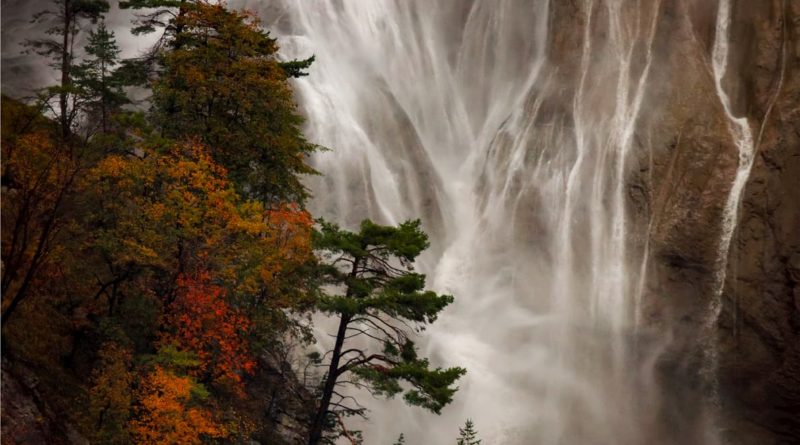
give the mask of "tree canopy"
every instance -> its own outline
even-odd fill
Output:
[[[324,283],[336,290],[319,297],[317,304],[319,310],[338,318],[339,324],[333,348],[324,355],[330,357],[320,389],[320,401],[310,435],[309,445],[335,439],[343,430],[340,416],[363,415],[365,410],[338,389],[342,386],[354,386],[366,389],[374,395],[390,397],[402,393],[406,403],[419,406],[438,414],[444,406],[451,402],[456,389],[454,384],[466,371],[462,368],[433,368],[427,358],[419,357],[412,335],[437,319],[438,315],[454,298],[449,295],[440,295],[425,288],[425,275],[413,271],[413,262],[429,244],[419,220],[408,221],[396,226],[384,226],[365,219],[357,233],[344,230],[331,223],[320,221],[320,228],[315,234],[315,244],[324,259],[321,268]],[[373,341],[377,348],[373,350],[354,345],[358,336]],[[325,430],[333,432],[326,436]]]

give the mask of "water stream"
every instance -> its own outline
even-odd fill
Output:
[[[297,97],[308,118],[307,137],[333,149],[313,159],[322,176],[311,181],[314,211],[352,228],[365,216],[387,224],[420,217],[434,244],[419,264],[434,289],[456,295],[456,302],[426,334],[423,346],[435,363],[464,365],[469,372],[453,405],[439,417],[394,401],[363,400],[372,411],[370,422],[363,425],[367,444],[389,444],[403,431],[409,443],[450,444],[466,417],[474,419],[486,444],[609,444],[676,443],[662,434],[677,425],[700,422],[689,413],[668,418],[660,408],[664,396],[652,370],[659,353],[658,343],[640,347],[638,326],[645,261],[646,230],[630,224],[627,181],[631,160],[650,149],[636,126],[647,100],[653,66],[653,44],[663,9],[660,1],[586,0],[570,4],[545,0],[447,1],[409,0],[405,1],[277,0],[247,5],[263,12],[288,57],[317,56],[311,75],[296,81]],[[728,20],[726,3],[721,5],[713,56],[714,77],[740,151],[740,166],[726,210],[726,228],[735,220],[736,203],[752,162],[752,142],[746,120],[733,117],[722,84],[726,65],[725,34]],[[710,436],[688,434],[682,443],[711,442]]]

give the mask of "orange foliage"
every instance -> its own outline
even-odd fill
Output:
[[[167,270],[210,271],[238,294],[258,294],[281,274],[311,260],[313,255],[310,243],[312,220],[309,214],[295,204],[285,204],[268,211],[262,203],[239,196],[228,179],[227,171],[213,160],[205,146],[196,142],[175,145],[162,152],[147,150],[143,158],[111,156],[103,160],[92,173],[100,207],[97,217],[107,219],[113,214],[113,220],[102,224],[104,228],[97,231],[98,246],[107,251],[121,264],[133,263]]]
[[[262,277],[264,281],[269,283],[279,273],[305,263],[312,255],[311,236],[313,224],[313,220],[308,212],[299,208],[297,204],[283,204],[279,208],[266,212],[266,224],[268,228],[266,242],[270,247],[272,254],[269,259],[267,267],[262,268]]]
[[[2,110],[2,229],[2,321],[6,322],[19,304],[29,296],[36,293],[49,280],[40,273],[47,264],[53,262],[54,253],[64,240],[63,232],[70,215],[66,208],[75,193],[75,179],[80,166],[68,149],[55,141],[48,124],[30,108],[4,98]]]
[[[192,399],[193,381],[188,377],[178,376],[158,366],[143,379],[138,393],[140,408],[137,418],[130,422],[130,427],[136,443],[152,445],[193,445],[203,443],[203,437],[220,438],[226,435],[225,430],[214,418],[210,411],[198,405]]]
[[[163,337],[162,342],[175,344],[181,349],[194,353],[201,363],[196,373],[207,376],[214,382],[233,385],[234,389],[241,391],[242,375],[253,371],[255,364],[249,350],[246,336],[251,326],[250,320],[239,310],[230,306],[226,301],[224,289],[211,283],[209,274],[204,272],[192,278],[182,277],[178,279],[178,295],[168,310],[166,321],[171,332]]]

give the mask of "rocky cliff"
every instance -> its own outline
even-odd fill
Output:
[[[727,258],[720,258],[719,240],[724,202],[738,167],[736,146],[714,85],[709,59],[715,32],[715,6],[704,2],[687,2],[664,5],[663,25],[670,30],[661,35],[671,43],[658,76],[666,80],[657,100],[664,104],[647,125],[652,157],[640,160],[641,168],[630,177],[630,202],[645,233],[649,251],[647,287],[644,309],[646,323],[663,337],[672,339],[660,361],[661,377],[684,398],[695,392],[709,392],[723,408],[719,422],[723,443],[787,444],[800,442],[800,204],[800,2],[775,0],[758,2],[734,1],[731,10],[729,68],[722,84],[731,98],[733,114],[747,118],[753,137],[756,156],[741,199],[736,226]]]

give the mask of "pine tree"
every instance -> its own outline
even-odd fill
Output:
[[[477,432],[471,419],[467,419],[464,428],[459,428],[460,435],[457,442],[457,445],[480,445],[481,441],[477,436]]]
[[[405,441],[404,435],[405,434],[401,433],[398,438],[397,441],[392,445],[405,445],[406,442]]]
[[[47,29],[46,33],[56,37],[25,41],[26,45],[30,47],[33,51],[52,60],[51,66],[60,72],[60,85],[47,89],[43,99],[44,104],[49,105],[51,97],[58,97],[58,108],[53,110],[58,117],[61,129],[62,139],[66,140],[72,129],[72,125],[78,113],[74,104],[74,91],[72,70],[74,65],[75,56],[74,49],[77,37],[83,29],[86,19],[94,23],[109,10],[109,3],[105,0],[51,0],[55,7],[37,13],[34,17],[35,22],[49,22],[54,19],[55,24]]]
[[[196,1],[188,0],[131,0],[127,1],[120,1],[119,5],[121,9],[131,9],[137,11],[144,11],[136,14],[136,18],[134,22],[134,26],[131,31],[133,35],[147,34],[156,31],[156,28],[166,28],[167,32],[173,31],[176,24],[188,8],[193,5]],[[179,10],[175,14],[173,10]]]
[[[170,36],[175,37],[183,32],[186,28],[187,24],[185,20],[187,12],[196,7],[203,7],[200,1],[194,0],[129,0],[120,2],[120,8],[125,9],[131,9],[137,11],[145,11],[136,14],[135,26],[132,30],[133,35],[152,33],[158,28],[164,28],[162,39]],[[307,70],[315,60],[315,55],[305,59],[296,59],[277,63],[288,77],[302,77],[308,75]],[[181,39],[173,38],[170,43],[174,49],[178,49],[183,43]]]
[[[278,45],[250,14],[227,10],[224,6],[197,2],[181,3],[180,16],[167,28],[164,47],[159,59],[160,72],[153,86],[153,118],[164,136],[177,140],[197,138],[211,148],[215,160],[227,169],[239,192],[272,206],[279,202],[303,202],[308,194],[301,180],[302,175],[316,173],[307,163],[308,156],[318,148],[306,140],[301,131],[302,118],[297,110],[286,72],[277,59]],[[295,75],[311,63],[310,59],[291,66]]]
[[[120,50],[116,42],[114,33],[106,28],[105,24],[101,22],[98,28],[89,33],[89,41],[85,49],[88,58],[75,68],[75,83],[78,90],[83,99],[83,106],[91,119],[99,122],[100,127],[103,132],[108,132],[111,114],[128,101],[127,97],[123,89],[125,81],[114,70],[120,62],[119,58]]]
[[[341,291],[332,295],[322,295],[316,304],[321,312],[338,317],[339,325],[334,348],[325,355],[330,355],[327,372],[320,387],[320,401],[310,429],[309,445],[320,444],[326,430],[333,429],[341,416],[363,415],[364,411],[351,397],[341,395],[337,388],[355,381],[359,387],[368,389],[372,394],[391,397],[404,391],[401,381],[409,385],[403,397],[407,403],[420,406],[438,414],[444,406],[450,403],[456,390],[454,384],[466,371],[459,367],[431,369],[428,359],[419,357],[415,345],[410,336],[436,320],[439,313],[453,301],[453,297],[425,290],[425,275],[413,272],[413,261],[429,245],[427,235],[420,230],[420,220],[405,222],[396,227],[379,225],[365,219],[358,233],[346,231],[323,220],[315,242],[323,257],[322,275],[326,284]],[[382,344],[382,352],[370,352],[359,340],[376,340]]]

